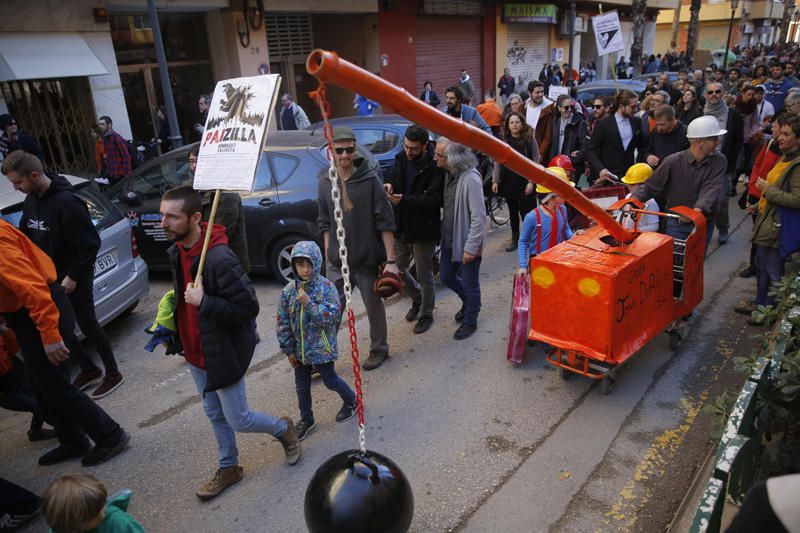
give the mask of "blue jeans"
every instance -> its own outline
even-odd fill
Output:
[[[465,309],[463,323],[472,326],[476,325],[481,306],[481,297],[479,275],[481,256],[477,256],[472,262],[466,264],[452,259],[452,249],[442,246],[440,261],[440,279],[445,285],[457,294],[462,301]]]
[[[325,385],[328,389],[337,392],[344,403],[348,405],[354,405],[356,402],[356,395],[346,382],[336,373],[333,361],[324,364],[308,365],[300,364],[295,370],[295,382],[299,406],[302,420],[309,424],[313,423],[314,419],[312,407],[311,384],[311,376],[313,368],[316,368],[319,372]]]
[[[189,367],[201,397],[205,413],[211,423],[217,441],[219,468],[228,468],[238,464],[238,450],[236,444],[235,432],[252,433],[267,433],[277,438],[283,435],[288,427],[287,422],[280,418],[267,414],[251,411],[247,403],[244,377],[234,384],[212,392],[204,393],[207,381],[207,375],[205,371],[190,364]]]
[[[783,274],[784,266],[784,262],[781,258],[779,248],[773,248],[765,245],[755,244],[755,262],[757,282],[757,291],[755,301],[755,305],[775,305],[775,300],[773,296],[768,295],[771,284],[779,281]]]
[[[683,223],[676,219],[670,217],[667,220],[665,233],[670,236],[685,241],[691,233],[695,227],[693,223]],[[705,248],[707,252],[714,231],[715,223],[715,218],[707,218],[705,242]]]

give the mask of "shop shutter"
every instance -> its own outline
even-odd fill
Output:
[[[289,13],[269,12],[265,14],[269,54],[272,59],[290,56],[307,56],[313,49],[313,43],[311,15],[301,13]]]
[[[542,68],[550,59],[549,36],[549,24],[537,24],[509,23],[508,28],[506,54],[506,64],[499,67],[509,68],[511,73],[518,80],[517,92],[527,88],[527,83],[537,79]],[[520,76],[523,80],[522,86],[518,85]]]
[[[416,24],[416,69],[417,95],[421,94],[425,80],[432,81],[434,91],[439,95],[444,106],[444,92],[446,88],[457,83],[462,67],[471,76],[478,103],[482,102],[482,48],[481,17],[428,17],[418,16]]]

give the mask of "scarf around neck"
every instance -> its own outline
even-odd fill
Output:
[[[717,119],[720,129],[725,129],[728,116],[728,107],[722,99],[717,104],[713,104],[707,101],[704,108],[704,114],[713,116]]]
[[[754,97],[748,102],[744,103],[742,99],[741,94],[736,96],[734,106],[741,114],[745,116],[750,114],[756,111],[757,107]]]

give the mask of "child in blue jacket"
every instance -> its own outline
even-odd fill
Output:
[[[518,244],[518,273],[524,273],[528,270],[531,256],[535,256],[564,241],[572,238],[573,232],[568,223],[567,210],[563,199],[538,183],[536,187],[540,205],[525,216]],[[569,180],[565,171],[559,167],[547,167],[548,172],[557,175],[572,186],[575,184]]]
[[[300,241],[294,247],[292,253],[292,267],[296,278],[283,288],[277,315],[277,335],[281,351],[286,355],[295,372],[295,381],[301,418],[295,425],[298,439],[302,440],[315,426],[311,394],[311,376],[313,368],[319,372],[326,387],[338,393],[344,402],[336,417],[338,423],[352,418],[356,411],[356,396],[348,384],[337,375],[333,364],[337,357],[337,334],[340,312],[339,296],[335,285],[321,274],[322,256],[318,245],[312,241]]]

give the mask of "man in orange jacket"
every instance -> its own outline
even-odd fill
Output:
[[[111,417],[83,393],[71,385],[68,364],[69,351],[64,342],[74,336],[75,318],[63,289],[56,281],[56,269],[51,259],[14,226],[0,219],[0,314],[15,333],[31,378],[36,397],[47,420],[54,424],[61,445],[39,458],[39,465],[49,465],[82,456],[82,466],[92,466],[105,462],[125,449],[131,437]],[[96,444],[91,449],[87,436]]]

